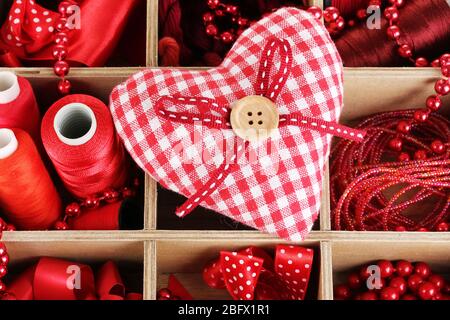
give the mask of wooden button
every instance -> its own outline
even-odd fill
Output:
[[[236,135],[245,140],[253,142],[266,139],[274,133],[278,127],[279,123],[279,114],[276,105],[269,99],[265,97],[253,95],[241,99],[234,103],[232,107],[230,118],[231,125],[233,130]]]

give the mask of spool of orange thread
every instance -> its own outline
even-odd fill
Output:
[[[42,230],[51,228],[58,219],[61,213],[61,200],[51,179],[45,167],[34,143],[28,133],[20,129],[0,129],[0,207],[7,220],[21,230]]]

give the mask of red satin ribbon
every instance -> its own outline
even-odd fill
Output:
[[[138,0],[86,0],[82,1],[71,1],[75,3],[79,2],[81,28],[69,32],[68,60],[91,67],[102,66],[111,54],[120,38],[121,34],[132,11]],[[6,52],[9,58],[0,60],[5,66],[14,67],[18,60],[31,61],[53,61],[52,50],[54,39],[54,31],[60,14],[44,8],[33,1],[25,0],[15,0],[10,10],[9,15],[0,31],[0,49]]]
[[[8,287],[8,292],[14,294],[17,300],[123,300],[142,300],[142,295],[137,293],[126,293],[126,290],[116,265],[111,261],[106,262],[98,271],[96,279],[94,281],[94,274],[90,266],[60,259],[44,257],[39,259],[36,265],[29,268],[12,282]],[[80,281],[74,280],[77,273],[80,277]]]
[[[230,252],[222,251],[219,258],[211,262],[204,268],[203,277],[207,285],[213,288],[220,289],[226,288],[234,300],[303,300],[306,293],[312,267],[313,259],[313,251],[312,249],[289,245],[277,245],[274,261],[263,249],[256,247],[252,247],[236,252]]]
[[[213,99],[203,97],[163,96],[156,102],[156,111],[159,116],[169,121],[188,124],[197,124],[201,121],[202,125],[209,128],[222,129],[232,129],[229,119],[231,110],[229,106],[221,105]],[[289,77],[293,61],[291,47],[288,41],[283,39],[271,38],[267,43],[263,51],[256,82],[254,86],[256,95],[264,96],[276,104],[277,98]],[[237,168],[238,161],[234,161],[248,148],[248,143],[237,147],[234,155],[219,166],[216,171],[212,172],[208,181],[180,207],[176,211],[177,216],[184,217],[190,213],[206,198],[216,191],[221,184],[231,172]],[[303,116],[299,111],[295,113],[280,115],[279,127],[290,126],[297,126],[305,129],[318,131],[323,134],[329,134],[356,141],[362,141],[365,135],[364,131],[350,128],[337,123]],[[278,51],[280,65],[278,70],[272,76],[273,58]],[[197,107],[198,112],[185,111],[189,105]],[[175,107],[182,111],[170,111],[168,107]]]

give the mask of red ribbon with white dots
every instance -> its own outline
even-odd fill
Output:
[[[222,105],[213,99],[202,97],[170,96],[163,96],[157,102],[155,106],[158,116],[167,120],[185,124],[195,125],[200,123],[205,127],[217,129],[232,129],[230,121],[231,106]],[[266,97],[276,104],[277,98],[289,77],[293,61],[291,46],[286,39],[270,38],[263,50],[255,85],[255,94]],[[238,145],[231,159],[226,159],[211,175],[208,181],[198,190],[181,206],[175,211],[179,217],[184,217],[190,213],[205,199],[216,190],[230,173],[236,169],[238,161],[234,161],[246,150],[249,142]],[[364,131],[350,128],[337,123],[309,117],[305,117],[299,112],[288,114],[280,114],[279,127],[290,126],[295,126],[356,141],[362,141],[365,135]],[[280,64],[277,72],[272,76],[271,71],[274,64],[273,59],[278,52]],[[168,108],[177,107],[181,110],[186,110],[194,105],[198,111],[173,111]]]
[[[236,252],[228,252],[222,251],[219,258],[211,262],[204,268],[203,277],[207,285],[213,288],[220,289],[225,288],[235,300],[303,300],[305,297],[312,267],[314,253],[312,249],[289,245],[277,245],[275,255],[275,260],[263,249],[256,247],[252,247]]]

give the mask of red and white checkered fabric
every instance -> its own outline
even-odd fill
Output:
[[[111,95],[111,109],[117,130],[126,147],[138,165],[163,186],[187,197],[191,196],[207,182],[210,174],[222,163],[224,156],[222,152],[214,152],[223,142],[238,139],[230,129],[213,130],[205,127],[170,121],[158,116],[155,111],[155,104],[163,95],[213,98],[221,105],[229,106],[239,99],[253,94],[262,51],[270,36],[285,39],[290,43],[294,60],[289,78],[275,101],[281,115],[300,111],[303,116],[336,122],[339,117],[343,102],[343,70],[340,57],[325,27],[309,13],[295,8],[283,8],[256,23],[242,34],[219,67],[204,71],[196,71],[169,69],[151,69],[140,72],[115,88]],[[247,225],[289,240],[302,240],[306,237],[318,215],[321,201],[321,191],[325,162],[328,156],[331,136],[320,132],[294,126],[283,126],[269,139],[276,149],[266,155],[259,156],[256,162],[239,164],[236,170],[232,171],[214,193],[199,204]],[[273,73],[280,65],[279,56],[275,55]],[[250,143],[251,150],[257,150],[261,145]]]

